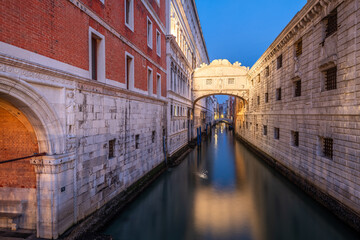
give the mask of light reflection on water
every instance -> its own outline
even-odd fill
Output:
[[[202,147],[194,150],[181,165],[164,174],[124,211],[105,229],[105,233],[112,235],[114,239],[229,239],[328,239],[357,239],[355,233],[320,206],[262,163],[229,133],[224,125],[213,130],[213,135],[202,143]]]

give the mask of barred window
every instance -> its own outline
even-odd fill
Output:
[[[115,147],[115,139],[111,140],[109,142],[109,148],[108,157],[109,159],[114,157]]]
[[[228,84],[232,84],[230,85],[235,84],[235,79],[233,78],[229,78],[228,80]]]
[[[275,127],[274,130],[274,139],[279,139],[280,137],[280,129]]]
[[[212,79],[206,79],[206,85],[211,85],[212,83]]]
[[[156,142],[155,141],[156,132],[154,131],[152,131],[152,143]]]
[[[325,71],[325,90],[332,90],[337,88],[337,67],[333,67]]]
[[[281,88],[277,88],[276,91],[276,100],[281,100],[282,99],[281,94]]]
[[[297,97],[301,96],[301,80],[298,80],[294,82],[294,96]]]
[[[268,93],[265,93],[265,103],[268,103]]]
[[[270,74],[270,70],[268,65],[265,69],[265,75],[267,78]]]
[[[263,128],[263,135],[266,136],[267,136],[267,125],[264,125]]]
[[[327,158],[332,159],[333,157],[333,139],[331,138],[324,138],[322,139],[323,143],[322,142],[323,146],[323,156]]]
[[[326,33],[326,37],[328,37],[337,31],[337,9],[334,9],[327,17]]]
[[[295,131],[291,131],[292,142],[292,146],[298,147],[299,145],[299,132]]]
[[[135,137],[135,148],[138,149],[139,149],[139,135],[138,133]]]
[[[300,56],[302,53],[302,39],[298,40],[295,44],[295,47],[296,57]]]
[[[280,69],[282,66],[282,57],[283,59],[282,55],[281,53],[281,55],[277,57],[277,69]]]

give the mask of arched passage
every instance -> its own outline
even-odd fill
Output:
[[[39,237],[40,233],[45,231],[45,225],[53,229],[52,218],[56,219],[56,215],[49,219],[42,217],[47,214],[55,212],[56,205],[49,205],[48,202],[53,202],[54,192],[53,186],[56,186],[56,179],[52,176],[53,172],[49,170],[53,163],[49,160],[65,152],[65,141],[63,129],[58,117],[46,99],[30,85],[24,81],[9,74],[0,73],[0,117],[1,121],[0,126],[0,162],[16,158],[28,157],[36,153],[42,152],[46,153],[46,163],[42,157],[36,158],[27,158],[22,160],[4,163],[0,163],[0,213],[4,217],[4,213],[16,213],[16,222],[10,215],[5,215],[8,220],[0,222],[0,227],[5,227],[31,229],[36,229]],[[45,181],[53,181],[45,185]],[[45,235],[41,233],[41,237]]]

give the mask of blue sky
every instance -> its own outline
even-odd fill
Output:
[[[210,60],[219,59],[227,59],[232,63],[238,61],[242,63],[242,65],[251,67],[264,52],[301,8],[306,4],[307,0],[195,0],[197,7],[204,36]],[[223,96],[219,98],[220,102],[228,98]]]

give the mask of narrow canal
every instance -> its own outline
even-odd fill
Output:
[[[179,166],[168,171],[164,174],[143,193],[105,229],[104,233],[110,235],[115,239],[138,240],[156,240],[167,239],[171,240],[232,239],[261,239],[287,240],[320,239],[333,240],[346,239],[358,239],[358,235],[326,210],[266,165],[234,138],[232,132],[228,131],[225,125],[221,125],[213,129],[211,137],[204,141],[201,148],[195,148]]]

